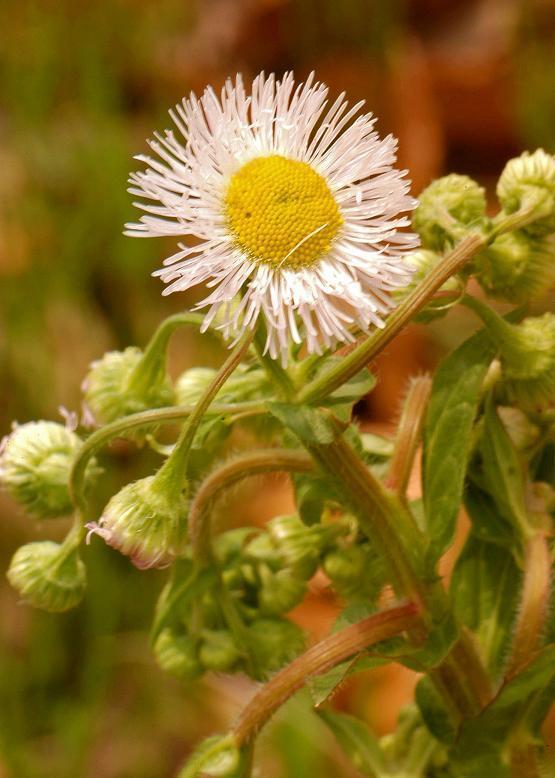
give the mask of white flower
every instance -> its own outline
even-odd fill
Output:
[[[216,319],[226,338],[239,336],[263,315],[269,332],[266,347],[272,357],[286,360],[289,342],[305,343],[310,353],[340,342],[353,342],[356,327],[366,332],[371,325],[383,326],[383,317],[394,306],[388,292],[409,283],[412,271],[404,256],[418,244],[414,234],[398,231],[410,223],[408,217],[398,215],[415,207],[404,172],[391,167],[396,158],[396,141],[391,135],[382,140],[373,129],[375,121],[370,114],[358,115],[362,102],[349,108],[343,93],[328,106],[328,88],[311,77],[297,86],[290,72],[280,81],[260,74],[253,82],[251,96],[247,96],[240,76],[224,85],[220,98],[209,87],[200,99],[193,94],[169,112],[182,138],[169,129],[148,143],[158,158],[136,157],[147,164],[146,171],[132,174],[130,192],[152,202],[136,203],[145,213],[137,224],[126,224],[127,234],[137,236],[185,236],[194,240],[193,246],[180,243],[178,252],[164,261],[165,267],[154,273],[170,284],[165,295],[203,283],[212,291],[197,306],[209,308],[203,326],[204,330]]]

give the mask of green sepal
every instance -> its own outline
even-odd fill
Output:
[[[451,595],[456,614],[462,623],[476,634],[484,663],[495,679],[500,674],[510,641],[518,604],[521,574],[511,553],[506,549],[481,540],[471,533],[457,561],[451,580]]]
[[[354,766],[362,775],[374,778],[384,778],[389,772],[378,740],[363,722],[353,716],[322,709],[317,711],[321,719],[326,723],[333,733],[339,744]]]
[[[528,705],[533,705],[542,693],[555,680],[555,644],[544,648],[523,668],[519,674],[503,685],[493,700],[478,716],[464,721],[461,727],[456,745],[450,750],[451,764],[457,776],[461,778],[482,778],[488,775],[498,778],[510,778],[510,769],[503,759],[503,751],[513,730],[525,724],[525,712]]]
[[[452,542],[461,501],[471,439],[471,433],[478,406],[482,385],[488,368],[495,354],[495,348],[491,343],[486,332],[482,331],[469,339],[443,360],[435,374],[423,434],[423,488],[425,512],[429,538],[428,559],[431,568]]]

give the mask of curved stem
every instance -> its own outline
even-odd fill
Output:
[[[389,471],[385,481],[386,485],[401,497],[405,496],[421,436],[424,419],[432,384],[430,376],[422,375],[412,380],[407,393],[400,421],[398,425],[393,455],[390,462]]]
[[[411,602],[371,616],[336,633],[325,638],[275,675],[254,697],[241,714],[232,733],[239,747],[251,742],[261,728],[281,705],[303,686],[308,678],[325,672],[342,661],[377,643],[400,634],[410,629],[418,620],[418,607]]]
[[[383,329],[377,330],[343,359],[341,363],[331,368],[308,384],[300,393],[298,399],[298,403],[316,403],[322,400],[368,364],[405,326],[417,312],[426,305],[430,298],[452,275],[457,272],[488,243],[488,239],[477,233],[470,233],[449,253],[443,259],[399,305],[389,316]]]
[[[84,506],[82,496],[84,476],[88,462],[102,447],[114,439],[131,430],[150,425],[155,425],[183,420],[190,416],[195,406],[169,406],[167,407],[146,411],[130,415],[109,424],[93,432],[84,442],[73,464],[69,481],[69,490],[75,505],[82,510]],[[252,415],[266,413],[268,409],[257,401],[232,404],[213,404],[207,413],[214,415],[247,414]]]
[[[547,613],[551,586],[551,558],[548,542],[544,533],[538,533],[529,540],[526,548],[523,585],[520,608],[513,639],[511,656],[508,665],[506,676],[510,678],[517,674],[522,666],[528,662],[533,654],[539,647]]]
[[[179,327],[187,325],[200,326],[204,318],[201,314],[186,312],[169,316],[160,324],[147,345],[141,358],[131,373],[129,380],[129,386],[149,388],[150,384],[155,380],[159,372],[165,365],[167,345],[172,334]]]
[[[251,330],[247,330],[238,342],[230,355],[218,371],[206,389],[185,423],[172,452],[155,476],[158,483],[164,482],[169,488],[175,489],[177,493],[181,491],[186,471],[189,454],[193,441],[203,417],[217,394],[239,364],[247,351],[253,339],[254,334]]]
[[[284,449],[261,449],[251,453],[240,456],[214,471],[204,480],[191,503],[189,515],[189,534],[194,558],[201,563],[208,561],[210,554],[210,509],[220,493],[244,478],[259,474],[278,471],[295,472],[310,472],[313,468],[313,463],[310,457],[299,451]]]

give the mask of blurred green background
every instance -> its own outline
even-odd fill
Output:
[[[162,241],[140,241],[122,237],[122,223],[135,217],[125,185],[133,154],[145,151],[145,137],[169,123],[166,110],[184,95],[242,70],[247,80],[261,69],[281,73],[292,66],[299,78],[314,69],[336,94],[345,88],[352,99],[363,98],[378,117],[381,133],[392,131],[400,138],[400,163],[411,170],[415,193],[444,170],[474,175],[490,192],[506,160],[528,147],[555,151],[555,3],[551,0],[134,0],[3,0],[0,10],[0,434],[8,433],[12,419],[58,418],[58,406],[79,409],[79,386],[89,362],[109,348],[144,343],[159,320],[191,303],[193,296],[160,297],[160,282],[149,277],[171,248]],[[97,543],[86,551],[91,587],[84,606],[65,616],[48,616],[21,606],[6,584],[0,583],[0,778],[169,778],[198,738],[225,725],[251,687],[244,680],[214,678],[187,688],[163,676],[151,660],[146,633],[153,603],[164,574],[135,572],[127,562]],[[262,774],[266,776],[351,775],[300,699],[292,702],[262,739]],[[454,314],[446,331],[412,328],[391,347],[379,366],[381,384],[360,412],[363,424],[389,424],[407,374],[434,363],[443,346],[466,326],[463,316]],[[365,676],[344,689],[337,703],[363,714],[380,731],[388,731],[413,682],[407,674]],[[3,572],[15,547],[29,539],[64,535],[64,522],[35,526],[2,495],[0,499],[0,565]],[[215,363],[220,355],[192,333],[183,332],[171,349],[174,367]],[[148,469],[151,460],[120,445],[112,454],[119,470],[104,481],[99,502],[116,489],[118,481]],[[249,517],[263,521],[289,502],[287,490],[276,481],[264,484],[264,499],[252,492]],[[313,635],[322,634],[335,609],[326,592],[316,592],[298,617]]]

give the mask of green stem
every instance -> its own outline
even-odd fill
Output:
[[[206,389],[185,423],[172,452],[155,476],[156,482],[174,490],[178,493],[182,490],[190,451],[195,436],[205,414],[215,397],[242,360],[252,341],[253,337],[252,331],[248,330],[242,337]]]
[[[187,312],[168,317],[160,324],[147,345],[141,358],[131,373],[128,386],[138,390],[148,389],[157,378],[160,371],[165,365],[167,345],[171,336],[176,329],[185,325],[201,326],[204,317],[199,314]]]
[[[528,662],[539,647],[545,624],[551,591],[551,556],[547,539],[544,533],[538,533],[529,540],[526,548],[523,583],[519,613],[513,637],[512,650],[506,675],[507,679],[516,676],[523,665]]]
[[[527,198],[523,198],[521,206],[516,212],[509,214],[501,212],[493,219],[490,236],[492,240],[499,235],[505,233],[520,229],[550,214],[552,205],[549,197],[543,189],[538,189],[534,194],[530,193]]]
[[[201,565],[210,559],[210,546],[211,530],[210,511],[219,494],[244,478],[259,474],[278,471],[295,472],[310,472],[313,468],[312,459],[302,452],[286,449],[262,449],[236,458],[214,471],[204,480],[191,503],[189,515],[189,535],[192,547],[193,556]]]
[[[263,322],[259,322],[255,335],[253,344],[260,362],[263,368],[266,372],[271,382],[276,385],[283,397],[287,399],[294,397],[296,390],[291,378],[276,360],[272,359],[269,355],[264,353],[266,336],[266,330]]]
[[[417,377],[411,381],[405,400],[401,417],[397,430],[393,455],[390,462],[389,470],[385,484],[403,499],[405,496],[417,451],[421,438],[421,434],[432,383],[428,374]]]
[[[389,316],[383,329],[375,330],[371,336],[358,346],[338,364],[316,378],[300,391],[297,402],[302,403],[318,403],[362,369],[402,330],[415,314],[425,306],[431,297],[451,276],[457,272],[488,243],[488,239],[477,233],[470,233],[452,250],[443,259],[399,305]]]
[[[264,685],[242,712],[232,733],[239,747],[250,743],[261,728],[281,705],[306,683],[307,679],[327,671],[342,661],[377,643],[411,629],[418,618],[418,608],[413,602],[371,616],[336,633],[325,638],[275,675],[268,683]]]
[[[104,426],[90,435],[83,444],[73,464],[69,481],[69,489],[75,506],[80,510],[84,509],[83,491],[84,479],[86,468],[90,460],[100,449],[111,441],[131,430],[146,426],[179,421],[188,418],[194,410],[194,406],[170,406],[162,408],[155,409],[130,415]],[[256,401],[233,404],[213,404],[207,412],[214,415],[247,414],[251,415],[267,413],[265,406]]]

